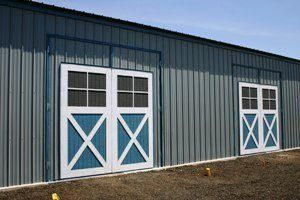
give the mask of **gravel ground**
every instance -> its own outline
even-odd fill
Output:
[[[242,157],[234,160],[173,168],[159,171],[145,172],[109,177],[104,177],[58,183],[47,185],[23,188],[0,192],[0,199],[51,199],[51,194],[55,192],[64,200],[69,199],[73,200],[80,199],[294,199],[300,199],[300,150],[290,151],[253,156],[249,157]],[[204,175],[204,169],[209,166],[212,171],[212,176],[208,177]]]

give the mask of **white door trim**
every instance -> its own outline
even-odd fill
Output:
[[[112,130],[114,139],[112,145],[114,148],[113,157],[113,171],[115,172],[133,170],[140,169],[149,168],[153,167],[153,112],[152,79],[152,73],[128,70],[114,69],[112,72],[112,118],[113,123]],[[117,81],[118,75],[128,76],[135,77],[143,77],[148,79],[148,107],[144,108],[126,107],[118,107],[117,102]],[[130,140],[122,154],[120,158],[118,158],[118,149],[115,147],[118,147],[118,129],[117,131],[118,123],[118,119],[130,137]],[[137,148],[142,155],[146,162],[129,164],[121,164],[133,144],[135,144]],[[148,157],[139,143],[136,139],[140,131],[147,120],[148,120],[149,136],[149,147],[148,152],[150,153]],[[131,131],[122,117],[121,114],[143,114],[145,115],[142,120],[137,129],[134,133]]]
[[[275,90],[276,98],[276,110],[266,110],[262,109],[262,120],[262,128],[263,126],[264,121],[265,121],[268,128],[269,129],[267,138],[263,143],[262,145],[264,149],[264,151],[272,151],[280,149],[280,144],[279,139],[280,141],[279,134],[280,130],[279,125],[280,127],[279,112],[279,103],[278,88],[277,86],[265,85],[261,85],[261,94],[263,89],[268,89]],[[266,147],[266,144],[270,136],[272,137],[276,144],[276,146],[268,147]],[[273,114],[274,116],[274,117],[270,125],[268,123],[265,117],[265,114]],[[273,127],[276,120],[277,120],[276,139],[274,134],[272,131],[272,127]],[[262,130],[263,132],[263,129]]]
[[[151,168],[153,167],[153,111],[152,78],[152,73],[129,70],[116,69],[69,64],[61,64],[61,68],[60,115],[60,162],[60,177],[63,179],[83,176],[96,175],[115,172]],[[68,71],[106,74],[106,107],[68,106],[68,89],[76,90],[76,88],[68,88]],[[148,107],[117,107],[117,75],[148,78]],[[85,169],[72,169],[86,148],[89,148],[94,155],[98,160],[102,167],[89,168]],[[101,114],[101,116],[89,133],[85,133],[72,114]],[[79,148],[73,157],[68,159],[68,120],[83,141]],[[94,145],[91,140],[106,119],[106,159],[103,158]],[[118,158],[118,121],[120,122],[130,139],[123,152],[120,158]],[[144,115],[136,130],[133,132],[126,123],[121,114],[142,114]],[[128,153],[133,145],[137,148],[145,162],[126,164],[122,163]],[[138,136],[146,123],[148,123],[148,156],[138,140]]]
[[[106,68],[94,67],[81,65],[65,64],[61,64],[61,77],[60,82],[61,86],[60,97],[60,154],[61,157],[60,162],[60,175],[61,179],[68,178],[101,174],[111,172],[111,155],[110,157],[111,149],[110,144],[111,138],[111,69]],[[97,73],[106,74],[106,107],[78,107],[68,106],[68,71]],[[69,164],[68,159],[68,119],[84,141],[83,143]],[[91,151],[99,161],[101,163],[102,167],[91,168],[87,169],[72,169],[72,168],[80,156],[86,148],[90,148]],[[84,132],[73,117],[72,114],[101,114],[101,117],[88,135],[88,137]],[[104,121],[106,119],[106,162],[91,141],[96,132],[100,127]]]
[[[259,109],[260,111],[260,105],[259,101],[260,97],[259,86],[258,84],[239,82],[239,99],[240,121],[240,151],[241,155],[256,153],[261,151],[261,138],[259,133],[257,138],[254,137],[253,130],[255,123],[258,123],[258,128],[259,130],[260,122],[260,114]],[[257,109],[243,109],[242,106],[242,87],[247,87],[256,88],[257,90],[257,101],[258,105]],[[257,146],[257,148],[251,149],[246,149],[246,145],[247,145],[250,138],[251,136],[254,140]],[[243,122],[244,120],[249,130],[249,135],[248,133],[245,142],[244,141],[243,126]],[[253,121],[253,124],[250,125],[245,116],[245,114],[255,114],[255,117]]]

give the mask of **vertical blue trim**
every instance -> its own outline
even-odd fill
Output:
[[[110,45],[109,48],[109,67],[112,68],[113,68],[113,63],[114,51],[113,46]]]
[[[283,115],[284,117],[283,103],[282,90],[283,92],[282,87],[283,87],[282,84],[282,74],[280,71],[279,75],[280,79],[280,90],[278,92],[280,95],[280,106],[279,104],[280,110],[280,118],[281,124],[280,128],[281,134],[281,148],[284,149],[285,149],[284,146],[284,135],[283,131],[284,129],[283,127],[284,119]],[[276,139],[279,140],[279,138]]]
[[[46,90],[45,88],[46,94],[46,101],[45,105],[46,105],[45,111],[46,109],[45,116],[45,140],[44,159],[45,164],[44,167],[44,174],[45,174],[44,178],[46,182],[49,182],[51,179],[50,161],[51,153],[51,106],[50,102],[51,98],[51,78],[50,61],[49,56],[50,58],[50,38],[47,34],[46,41],[46,61],[45,59],[46,65],[46,71],[45,69],[46,75],[45,74],[46,80],[46,85],[45,83]]]
[[[163,87],[164,89],[163,80],[163,65],[162,54],[160,50],[159,55],[159,64],[158,66],[160,74],[159,79],[159,90],[160,88],[159,97],[159,105],[158,105],[160,121],[160,135],[159,133],[160,139],[160,167],[163,166],[164,166],[163,157],[164,159],[164,153],[163,149],[164,143],[163,137],[164,129],[164,118],[163,114],[164,109],[163,105]],[[154,103],[154,98],[153,100],[154,95],[152,93],[152,98]],[[152,81],[152,86],[153,84],[153,79]],[[154,110],[154,107],[153,108]],[[153,132],[154,134],[154,131]]]

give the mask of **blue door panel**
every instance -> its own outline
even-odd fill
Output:
[[[83,140],[79,134],[69,120],[68,121],[68,162],[69,164],[79,149],[82,144],[83,144]]]
[[[99,152],[105,161],[106,161],[106,119],[101,125],[100,127],[95,134],[91,141],[95,147]]]

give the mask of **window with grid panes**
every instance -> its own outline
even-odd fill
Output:
[[[247,87],[242,87],[242,108],[245,109],[258,109],[257,91],[257,88]]]
[[[262,93],[263,109],[266,110],[276,110],[276,91],[271,89],[264,89],[263,88]]]
[[[69,71],[68,74],[68,106],[92,107],[105,107],[106,105],[106,76],[105,74],[95,73],[79,72],[75,72]]]
[[[117,99],[118,103],[118,107],[148,107],[148,79],[146,78],[127,76],[123,76],[119,75],[118,78],[117,89],[118,89],[117,93],[118,95]]]

